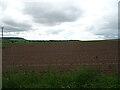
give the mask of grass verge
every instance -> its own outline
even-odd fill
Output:
[[[113,75],[109,75],[103,74],[90,70],[77,70],[79,71],[75,71],[70,73],[63,73],[53,72],[51,71],[47,73],[42,73],[34,72],[24,73],[26,72],[22,73],[20,72],[18,73],[12,72],[8,72],[3,74],[3,88],[119,88],[120,86],[118,83],[120,81],[117,76]]]

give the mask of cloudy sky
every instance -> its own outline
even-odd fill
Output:
[[[96,40],[101,39],[99,40],[106,39],[113,39],[118,38],[118,4],[119,0],[1,0],[0,3],[0,25],[4,25],[4,36],[9,36],[22,37],[26,39],[33,40]]]

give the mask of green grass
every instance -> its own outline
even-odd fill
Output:
[[[51,71],[47,73],[42,73],[32,72],[26,73],[24,72],[25,73],[18,72],[20,73],[16,72],[18,73],[12,72],[8,72],[3,74],[3,88],[119,88],[120,86],[119,84],[118,86],[118,77],[114,75],[111,75],[103,74],[90,70],[80,70],[78,71],[77,71],[69,73],[65,73],[51,72]]]
[[[40,44],[51,43],[55,43],[68,42],[81,42],[79,41],[62,41],[56,42],[58,41],[47,42],[49,41],[43,42],[36,42],[30,41],[32,42],[26,41],[14,41],[16,42],[12,41],[14,42],[10,41],[8,42],[4,42],[2,43],[3,47],[6,47],[8,45],[15,45],[28,44]]]
[[[56,43],[69,42],[81,42],[79,43],[86,42],[94,42],[107,41],[119,41],[120,39],[112,39],[110,40],[97,40],[83,41],[47,41],[41,42],[43,41],[39,42],[35,41],[30,41],[30,42],[25,40],[21,41],[23,40],[13,40],[6,42],[0,43],[0,45],[1,43],[0,48],[4,48],[8,46],[9,45],[15,45],[28,44],[41,44],[52,43]]]
[[[47,41],[41,42],[43,41],[39,42],[35,41],[34,42],[32,41],[28,42],[30,41],[22,40],[24,41],[20,40],[15,39],[15,40],[12,39],[9,41],[1,43],[4,45],[2,46],[8,45],[21,44],[38,44],[51,43],[55,43],[68,42],[94,42],[107,41],[117,41],[118,40],[119,42],[120,39],[116,39],[104,40],[96,40],[82,41],[73,41],[75,40],[71,41]]]
[[[24,39],[10,39],[8,40],[19,41],[24,41]]]

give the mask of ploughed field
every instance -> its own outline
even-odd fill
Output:
[[[8,45],[3,48],[2,53],[3,72],[10,70],[21,71],[35,71],[46,72],[51,69],[60,71],[61,72],[68,71],[81,68],[88,68],[99,69],[103,72],[113,73],[114,72],[118,72],[118,41],[111,40],[109,41],[88,42],[58,42],[33,44],[24,44]]]

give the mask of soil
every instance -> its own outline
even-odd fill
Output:
[[[81,68],[88,68],[99,69],[103,72],[118,72],[118,41],[114,41],[110,40],[111,41],[88,42],[61,42],[49,43],[29,44],[10,45],[6,46],[2,51],[2,58],[3,72],[6,72],[7,70],[24,71],[35,71],[46,72],[51,69],[53,69],[57,70],[61,72],[73,70]]]

